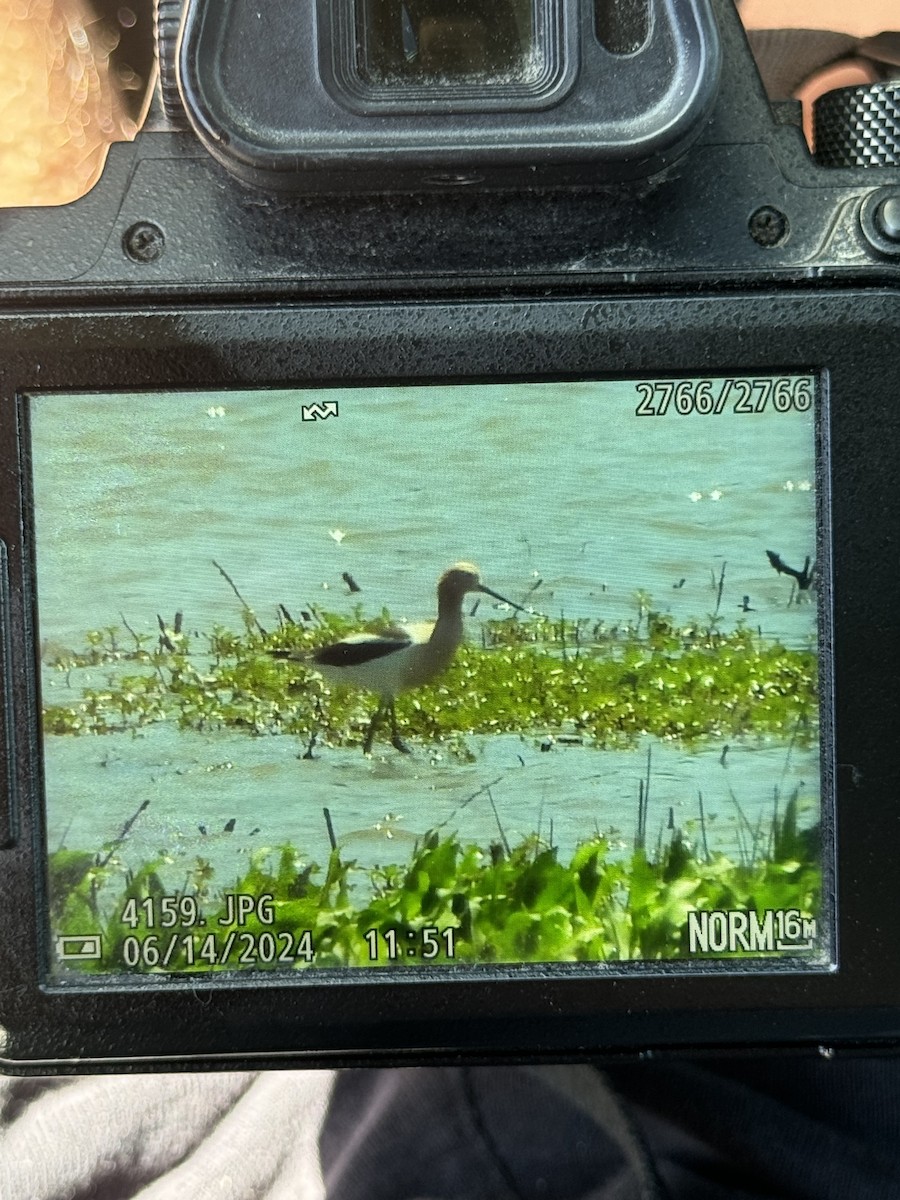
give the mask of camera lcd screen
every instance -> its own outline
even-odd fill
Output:
[[[826,611],[818,382],[813,375],[465,383],[138,394],[37,394],[28,399],[43,753],[47,982],[269,972],[301,981],[326,971],[615,973],[830,970],[834,961],[828,662],[819,654]]]

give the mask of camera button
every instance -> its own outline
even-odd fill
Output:
[[[900,244],[900,195],[885,198],[876,210],[874,220],[879,232],[885,237]]]

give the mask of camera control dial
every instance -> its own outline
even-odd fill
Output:
[[[836,89],[826,93],[817,100],[814,107],[815,157],[820,165],[832,167],[879,167],[900,165],[900,79],[887,82]]]

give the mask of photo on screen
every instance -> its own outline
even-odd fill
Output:
[[[458,383],[135,394],[37,394],[28,399],[40,672],[50,978],[268,971],[299,978],[321,969],[551,968],[566,972],[817,970],[829,965],[832,915],[824,902],[831,822],[823,748],[828,709],[819,648],[824,573],[817,510],[817,383],[812,375],[671,379]]]

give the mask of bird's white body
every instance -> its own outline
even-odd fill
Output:
[[[313,656],[312,665],[329,683],[350,686],[374,692],[383,697],[394,697],[403,691],[424,686],[448,667],[463,637],[462,619],[457,630],[439,629],[437,623],[402,626],[388,634],[352,634],[325,650],[333,654],[339,646],[345,653],[343,663],[324,661],[322,651]]]

